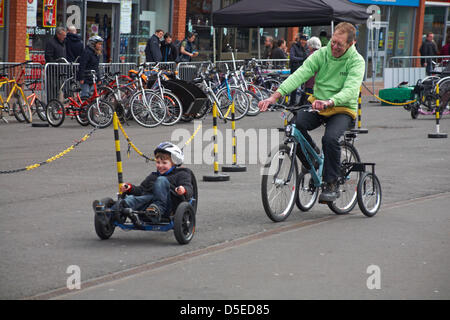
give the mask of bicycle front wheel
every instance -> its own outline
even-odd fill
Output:
[[[90,124],[95,127],[105,128],[112,124],[114,111],[111,105],[105,101],[99,99],[98,103],[94,101],[87,109],[87,117]]]
[[[166,107],[163,100],[152,91],[148,89],[144,89],[144,93],[141,91],[136,92],[130,99],[131,112],[134,119],[139,125],[149,128],[158,126],[160,124],[164,121],[166,114]]]
[[[164,98],[164,102],[166,106],[166,115],[162,123],[162,125],[169,126],[173,125],[178,122],[181,118],[182,114],[182,104],[181,102],[176,95],[171,92],[167,90],[163,90]]]
[[[53,126],[56,127],[60,126],[64,121],[65,115],[65,109],[61,102],[60,103],[57,99],[53,99],[48,102],[46,109],[46,114],[48,123]]]
[[[290,214],[295,204],[297,192],[296,191],[298,172],[298,167],[295,158],[291,153],[291,145],[281,144],[278,148],[274,149],[269,155],[267,160],[263,168],[261,187],[261,191],[263,206],[267,215],[272,221],[277,222],[284,221]]]
[[[230,91],[226,88],[221,89],[217,94],[217,98],[219,103],[219,107],[222,114],[228,120],[232,120],[231,105],[234,101],[235,111],[235,120],[238,120],[244,117],[248,112],[250,106],[250,102],[249,98],[245,92],[241,89],[236,87],[230,87]]]
[[[373,217],[377,212],[380,207],[381,203],[382,194],[381,189],[381,185],[376,175],[371,172],[365,172],[362,176],[358,184],[357,189],[357,198],[359,207],[363,214],[369,217]]]
[[[39,118],[43,121],[47,121],[46,112],[46,108],[44,104],[39,100],[36,98],[34,103],[35,105],[36,112]]]
[[[356,171],[353,171],[345,175],[344,171],[347,163],[351,163],[360,162],[360,158],[358,153],[355,147],[345,141],[340,141],[341,153],[341,162],[340,169],[341,167],[342,176],[338,179],[339,187],[339,196],[337,200],[331,203],[328,203],[329,208],[335,213],[339,215],[348,214],[355,206],[357,202],[357,185],[360,179],[361,173]]]

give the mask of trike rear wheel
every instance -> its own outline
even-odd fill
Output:
[[[357,198],[359,207],[363,214],[368,217],[372,217],[376,214],[380,207],[381,203],[382,196],[381,185],[376,175],[371,172],[365,172],[361,177],[357,187]]]
[[[305,212],[310,210],[314,205],[318,197],[319,191],[319,187],[314,186],[314,181],[310,172],[307,173],[300,173],[298,177],[297,188],[297,194],[296,205],[300,210]]]
[[[48,102],[46,109],[46,114],[48,123],[53,126],[56,127],[60,126],[64,121],[65,115],[65,109],[61,102],[55,99],[53,99]]]

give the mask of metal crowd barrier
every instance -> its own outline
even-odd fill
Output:
[[[178,63],[176,70],[177,72],[177,78],[181,80],[190,81],[191,81],[196,77],[198,73],[201,68],[207,68],[209,64],[210,65],[213,63],[210,61],[196,61],[194,62],[182,62]]]
[[[384,70],[384,88],[390,88],[395,87],[402,82],[407,82],[411,86],[416,84],[418,80],[426,77],[426,68],[421,66],[421,59],[430,59],[436,64],[433,71],[442,72],[450,60],[450,55],[446,56],[398,56],[390,57],[387,62],[386,67]]]
[[[0,74],[4,75],[11,79],[15,78],[16,80],[19,75],[21,71],[22,67],[25,67],[25,75],[20,79],[24,84],[28,84],[36,82],[36,86],[34,88],[38,91],[42,89],[43,85],[43,72],[44,66],[39,63],[34,63],[34,62],[23,65],[19,63],[0,62]],[[7,95],[12,88],[12,84],[7,85],[3,85],[0,89],[3,96]],[[24,90],[27,94],[27,89],[25,85]]]

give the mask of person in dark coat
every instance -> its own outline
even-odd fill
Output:
[[[296,42],[293,43],[290,50],[290,59],[289,63],[291,74],[293,74],[303,63],[309,55],[309,51],[307,45],[307,40],[308,40],[307,36],[299,33],[296,38]],[[294,105],[296,102],[297,94],[295,89],[291,94],[290,99],[290,104]]]
[[[287,55],[283,49],[284,48],[286,47],[286,41],[282,39],[279,40],[275,42],[274,43],[274,44],[271,55],[271,59],[286,59],[287,57]]]
[[[102,51],[103,39],[98,36],[94,36],[89,39],[87,45],[82,54],[79,60],[79,68],[77,76],[77,80],[80,82],[82,91],[80,95],[82,98],[86,98],[90,96],[90,93],[93,88],[93,80],[92,75],[90,70],[94,70],[98,80],[100,77],[99,70],[100,56],[102,55]]]
[[[146,58],[146,62],[158,62],[162,61],[162,56],[160,47],[160,43],[162,38],[164,34],[164,31],[160,29],[157,29],[155,33],[151,36],[147,42],[147,44],[145,50]]]
[[[194,42],[196,37],[196,33],[188,32],[185,40],[183,40],[180,46],[180,54],[177,60],[179,60],[176,62],[189,62],[191,61],[193,57],[197,57],[199,53],[195,48]]]
[[[434,41],[433,40],[434,35],[432,32],[428,32],[425,40],[420,48],[420,52],[421,56],[436,56],[438,53],[437,47]],[[432,61],[431,57],[427,59],[421,59],[421,62],[422,66],[426,68],[426,73],[427,75],[431,75],[433,68]]]
[[[55,30],[55,36],[50,39],[46,44],[45,49],[45,59],[46,63],[52,62],[56,62],[59,58],[67,58],[65,41],[66,35],[66,31],[61,27],[57,27]]]
[[[77,30],[75,26],[72,25],[67,28],[66,42],[66,46],[67,60],[70,62],[75,62],[77,58],[79,58],[81,55],[83,51],[83,43],[80,35],[77,34]]]
[[[175,45],[173,44],[172,39],[172,35],[169,33],[165,33],[164,36],[164,41],[161,45],[162,61],[165,62],[175,62],[178,56],[178,51]]]
[[[274,40],[272,36],[266,36],[264,42],[264,46],[265,48],[262,57],[262,59],[272,59],[271,54],[272,56],[273,42]]]

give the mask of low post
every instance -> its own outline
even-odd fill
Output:
[[[222,171],[225,172],[243,172],[247,170],[246,166],[241,166],[237,164],[237,150],[236,143],[237,139],[236,138],[235,111],[235,104],[233,100],[231,107],[231,113],[232,121],[231,119],[232,135],[232,165],[230,166],[222,166]]]
[[[447,133],[440,133],[440,113],[439,109],[440,109],[439,89],[439,84],[437,84],[436,87],[436,93],[437,97],[436,102],[436,109],[435,113],[436,123],[436,131],[437,132],[428,134],[428,138],[447,138]]]
[[[367,134],[369,129],[361,128],[362,109],[362,88],[360,87],[359,95],[358,100],[357,123],[357,128],[350,131],[354,132],[362,134]]]
[[[114,138],[115,140],[116,159],[117,171],[118,181],[119,195],[121,194],[120,189],[123,183],[123,173],[121,155],[120,148],[120,144],[118,128],[118,123],[119,121],[116,112],[114,112],[113,117]]]
[[[213,137],[214,147],[213,145],[214,159],[214,174],[211,176],[203,176],[203,181],[219,182],[220,181],[229,181],[230,179],[229,175],[219,173],[218,154],[217,133],[217,113],[218,115],[217,106],[214,102],[212,111],[213,115],[213,129],[214,133]]]

